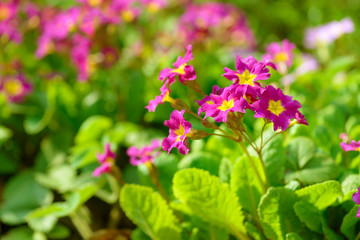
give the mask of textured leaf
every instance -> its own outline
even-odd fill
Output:
[[[231,161],[226,158],[223,158],[221,161],[219,168],[219,176],[220,182],[224,182],[228,183],[230,182],[231,174],[233,170],[233,166],[231,162]]]
[[[301,224],[294,211],[293,206],[297,199],[296,194],[292,191],[288,189],[281,187],[276,188],[270,188],[266,194],[262,196],[258,209],[260,220],[261,225],[267,238],[272,239],[285,239],[287,233],[292,232],[297,230]]]
[[[269,177],[270,182],[272,186],[276,186],[281,184],[285,174],[286,152],[284,147],[282,146],[283,142],[283,137],[278,135],[267,144],[263,150],[262,155],[263,160]]]
[[[260,201],[262,189],[258,179],[256,176],[255,172],[250,163],[247,157],[241,157],[236,164],[233,171],[231,178],[230,187],[231,185],[231,190],[235,192],[239,198],[239,201],[243,208],[247,210],[253,214],[257,214],[257,208]],[[259,159],[256,159],[257,164],[259,161]],[[260,167],[257,168],[260,169]]]
[[[245,224],[248,234],[253,238],[251,239],[258,240],[265,240],[265,237],[263,235],[255,226],[248,222],[245,223]]]
[[[355,239],[356,235],[357,233],[358,235],[358,229],[356,229],[356,225],[359,224],[360,220],[359,218],[356,218],[356,214],[360,206],[354,205],[352,209],[351,209],[349,213],[347,213],[343,219],[340,229],[343,234],[349,239]]]
[[[306,165],[313,156],[315,152],[315,145],[313,141],[309,138],[305,137],[298,137],[291,140],[287,148],[287,149],[289,153],[289,160],[296,164],[297,167],[301,169],[302,168]]]
[[[196,153],[191,153],[186,156],[179,162],[178,167],[179,169],[192,168],[196,168],[205,170],[210,172],[210,174],[214,175],[218,175],[220,162],[219,157],[215,155],[203,152],[198,152]]]
[[[178,240],[176,239],[181,239],[180,232],[177,226],[177,220],[165,201],[158,193],[154,192],[151,188],[132,184],[128,184],[123,187],[120,193],[120,204],[126,215],[148,235],[154,240],[171,239]]]
[[[338,197],[343,195],[340,184],[339,182],[333,180],[322,183],[316,184],[300,189],[295,192],[297,196],[306,201],[312,204],[317,208],[320,210],[322,210],[326,208],[335,202]]]
[[[221,183],[217,177],[211,175],[206,171],[198,169],[187,169],[177,172],[174,177],[173,184],[174,195],[182,202],[191,209],[192,212],[203,220],[209,222],[214,225],[224,228],[236,236],[242,238],[246,232],[244,224],[243,225],[244,218],[238,199],[235,193],[230,190],[227,184]]]
[[[315,207],[311,204],[302,200],[297,202],[294,205],[294,209],[297,215],[302,222],[310,229],[318,233],[322,233],[323,232],[322,227],[322,216],[320,211]]]

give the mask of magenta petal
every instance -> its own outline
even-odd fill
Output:
[[[103,163],[98,167],[94,170],[92,175],[95,177],[96,177],[102,174],[102,173],[111,172],[111,164],[107,162]]]
[[[357,192],[355,192],[352,196],[353,201],[357,204],[360,204],[360,188],[359,186]]]

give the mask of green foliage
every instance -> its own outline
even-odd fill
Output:
[[[217,177],[211,175],[206,171],[198,169],[185,169],[177,172],[174,177],[173,184],[174,195],[184,204],[190,209],[192,213],[200,217],[204,221],[211,223],[214,225],[224,228],[234,235],[241,238],[246,232],[244,224],[243,225],[244,217],[238,199],[235,193],[231,192],[227,184],[221,183]]]
[[[249,162],[248,157],[241,157],[237,162],[233,170],[231,177],[231,183],[230,181],[231,190],[235,192],[239,198],[239,202],[243,207],[245,209],[249,212],[256,216],[257,214],[257,207],[260,201],[262,195],[262,191],[261,184],[257,178],[254,170]],[[257,159],[256,163],[259,163],[259,159]],[[258,169],[261,169],[258,164]],[[262,179],[265,179],[264,175]]]
[[[315,151],[315,145],[311,139],[304,137],[299,137],[292,139],[289,143],[287,149],[289,153],[289,159],[291,162],[293,164],[298,168],[302,169],[311,159],[314,155]]]
[[[357,233],[358,235],[358,228],[355,226],[359,225],[360,221],[360,219],[355,217],[358,210],[359,206],[354,205],[351,209],[345,216],[343,219],[341,226],[341,232],[349,239],[355,239],[356,235]]]
[[[261,225],[264,231],[265,236],[270,239],[285,239],[287,233],[296,232],[301,225],[299,220],[294,211],[293,207],[297,199],[296,194],[292,191],[288,189],[281,187],[275,188],[270,188],[266,194],[262,196],[258,209],[260,220]]]
[[[173,213],[169,208],[167,204],[158,193],[154,192],[152,189],[147,187],[129,184],[123,187],[120,194],[120,204],[127,216],[143,230],[152,239],[164,239],[168,238],[176,240],[181,239],[180,234],[180,230],[177,226],[177,220]]]

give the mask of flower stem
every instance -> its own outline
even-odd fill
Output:
[[[170,202],[170,200],[167,194],[159,181],[159,176],[158,171],[155,165],[154,165],[150,162],[146,162],[148,163],[145,163],[149,171],[150,178],[153,184],[155,185],[159,192],[162,196],[167,202]]]
[[[79,214],[77,210],[75,210],[75,211],[69,214],[69,216],[74,225],[80,234],[83,239],[88,239],[93,235],[93,231],[85,220],[79,216]]]
[[[265,194],[266,190],[266,188],[263,181],[257,168],[253,159],[250,155],[246,148],[245,144],[240,140],[238,141],[243,150],[248,158],[249,161],[254,170],[255,173],[258,179],[264,194]]]

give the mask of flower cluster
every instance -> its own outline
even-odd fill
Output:
[[[255,47],[256,43],[254,36],[251,30],[248,26],[245,15],[238,9],[234,6],[229,4],[210,2],[212,3],[205,3],[201,5],[193,4],[188,5],[185,12],[181,17],[178,26],[179,35],[182,42],[191,43],[203,43],[204,40],[209,39],[214,39],[220,43],[226,43],[231,46],[240,47],[244,49],[251,49]]]
[[[296,123],[307,125],[307,121],[300,112],[301,104],[290,96],[284,94],[280,88],[276,88],[271,85],[263,87],[258,81],[269,79],[270,75],[268,67],[270,60],[258,61],[252,56],[244,58],[237,56],[236,59],[235,70],[225,67],[223,76],[232,82],[230,86],[223,88],[214,85],[211,94],[196,102],[200,106],[198,110],[198,117],[202,112],[206,113],[202,122],[207,127],[214,128],[218,127],[203,121],[210,116],[216,122],[223,122],[241,135],[244,127],[241,127],[242,118],[248,108],[255,113],[254,118],[264,118],[266,123],[273,122],[273,127],[274,131],[280,130],[285,131],[291,125]],[[170,120],[165,121],[164,125],[169,127],[169,136],[164,139],[162,143],[163,150],[170,152],[172,148],[178,148],[180,153],[187,154],[189,150],[187,143],[188,138],[196,139],[206,137],[209,133],[192,129],[192,124],[185,120],[183,116],[185,112],[193,114],[188,106],[180,100],[170,98],[170,91],[169,87],[176,81],[176,75],[181,83],[186,84],[195,80],[196,75],[192,66],[188,65],[188,61],[194,59],[191,50],[191,46],[188,46],[187,51],[184,57],[179,57],[174,64],[175,69],[166,68],[160,72],[159,79],[165,82],[161,89],[161,95],[152,100],[146,108],[150,111],[154,111],[157,105],[169,100],[176,109],[182,109],[181,111],[175,110],[170,114]],[[293,47],[288,41],[284,41],[286,51],[291,51]],[[279,52],[279,54],[288,54],[288,58],[292,59],[291,52]]]
[[[97,154],[97,158],[101,165],[94,170],[93,172],[93,176],[97,177],[103,173],[110,173],[115,162],[115,160],[116,156],[114,152],[111,151],[110,147],[110,143],[106,143],[104,149],[104,153],[102,154]]]
[[[357,192],[355,192],[352,196],[353,201],[358,205],[360,205],[360,187],[358,187]],[[359,208],[356,215],[357,218],[360,218],[360,206]]]
[[[354,30],[354,25],[353,21],[349,18],[345,18],[340,21],[333,21],[324,25],[312,28],[310,28],[306,29],[305,34],[305,46],[310,49],[313,49],[317,47],[324,46],[328,45],[343,35],[347,33],[352,33]]]
[[[292,66],[293,54],[292,52],[296,45],[290,42],[286,39],[284,39],[281,44],[276,42],[270,43],[266,48],[266,53],[263,57],[263,60],[268,63],[266,64],[276,69],[281,73],[284,74],[287,72],[287,68],[291,67]]]
[[[133,146],[129,148],[128,147],[127,154],[130,158],[130,163],[134,166],[136,166],[140,164],[153,163],[156,156],[157,157],[160,153],[160,151],[154,151],[160,147],[160,142],[157,140],[153,140],[150,145],[145,146],[140,149],[134,146]]]
[[[344,142],[341,142],[340,144],[341,148],[345,151],[360,151],[360,141],[357,142],[353,140],[348,144]]]

